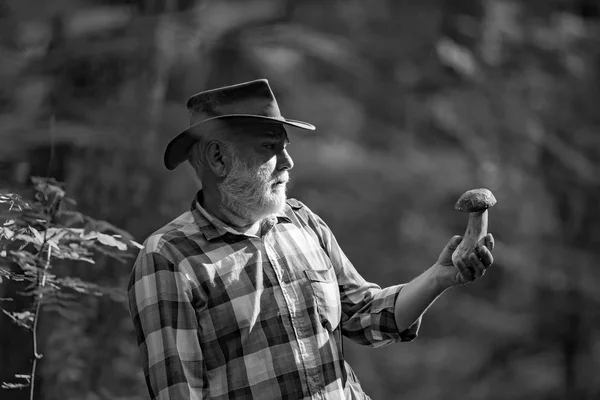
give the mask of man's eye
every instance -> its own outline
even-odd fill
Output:
[[[265,144],[264,147],[266,147],[268,149],[275,149],[275,145],[271,144]]]

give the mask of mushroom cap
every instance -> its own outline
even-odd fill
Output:
[[[498,202],[490,190],[483,188],[476,189],[470,190],[462,194],[455,205],[455,210],[466,212],[475,212],[482,211],[494,206]]]

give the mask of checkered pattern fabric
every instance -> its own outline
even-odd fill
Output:
[[[259,236],[235,231],[210,215],[199,205],[200,191],[190,210],[156,232],[146,240],[133,269],[129,285],[130,310],[140,347],[147,384],[152,399],[368,399],[343,356],[342,335],[360,344],[378,347],[402,340],[415,339],[421,320],[399,333],[394,320],[394,302],[403,285],[382,288],[363,279],[344,254],[326,224],[299,201],[290,199],[282,212],[264,220]]]

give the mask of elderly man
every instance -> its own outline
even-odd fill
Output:
[[[454,265],[450,256],[462,238],[457,235],[450,240],[433,266],[409,283],[382,288],[364,280],[345,255],[325,222],[300,201],[286,198],[286,187],[293,162],[287,151],[289,141],[285,126],[313,130],[313,125],[283,118],[267,81],[263,79],[203,92],[191,97],[187,103],[192,125],[169,143],[165,153],[165,165],[170,170],[188,159],[203,184],[189,210],[153,234],[146,240],[133,269],[129,286],[130,310],[138,337],[147,384],[152,399],[366,399],[357,378],[344,359],[342,335],[362,345],[378,347],[415,338],[424,312],[444,290],[479,278],[492,263],[493,238],[490,234],[476,249]]]

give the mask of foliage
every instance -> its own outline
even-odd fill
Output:
[[[160,160],[166,143],[188,123],[183,104],[187,96],[206,88],[262,77],[269,78],[284,115],[315,123],[316,135],[289,133],[294,164],[291,193],[325,218],[355,266],[368,279],[383,285],[409,280],[431,264],[449,237],[463,231],[467,219],[451,207],[463,190],[488,186],[500,201],[490,213],[490,229],[497,239],[494,266],[480,283],[445,293],[426,314],[419,340],[380,351],[347,345],[344,352],[373,399],[552,399],[600,397],[600,384],[595,375],[600,363],[598,272],[600,203],[600,121],[598,114],[600,72],[600,7],[597,1],[427,0],[417,2],[401,1],[190,0],[180,1],[69,0],[43,3],[4,0],[0,40],[0,159],[0,179],[23,185],[29,175],[52,175],[65,182],[83,214],[110,221],[142,238],[184,211],[197,187],[186,167],[166,173]],[[144,398],[146,393],[129,316],[121,303],[103,301],[109,296],[83,296],[76,316],[39,322],[47,342],[39,383],[44,399]],[[67,258],[53,265],[57,277],[77,276],[102,288],[126,285],[128,270],[101,255],[93,268],[75,270]],[[25,345],[17,331],[2,327],[0,345],[0,376],[22,372]],[[3,279],[0,298],[15,298],[1,305],[22,313],[18,292],[31,282]],[[121,252],[94,239],[95,248],[80,246],[80,250]],[[113,236],[125,243],[127,236],[117,230],[89,229]],[[78,219],[73,236],[86,238],[85,222]],[[82,287],[78,280],[52,284]],[[8,399],[18,399],[18,391],[9,391]],[[34,232],[24,227],[26,235],[36,241]],[[28,224],[44,235],[34,219]],[[29,325],[26,315],[14,316]],[[76,293],[69,287],[57,293]]]
[[[78,300],[79,295],[102,296],[107,295],[116,300],[123,300],[125,296],[121,290],[103,287],[74,277],[66,276],[62,277],[52,273],[54,263],[58,260],[69,260],[77,262],[94,264],[95,253],[99,252],[123,262],[132,255],[126,251],[132,247],[142,247],[125,232],[104,221],[98,221],[77,211],[68,209],[75,204],[72,199],[68,198],[62,185],[52,178],[33,177],[34,191],[34,201],[29,201],[15,193],[0,193],[0,205],[2,206],[0,234],[0,281],[7,279],[17,282],[25,282],[28,286],[19,294],[34,298],[31,308],[20,311],[8,311],[0,306],[0,310],[19,326],[31,331],[33,335],[34,359],[31,374],[15,374],[15,378],[24,380],[25,383],[2,382],[2,389],[20,389],[31,385],[31,397],[33,399],[36,365],[42,354],[37,352],[37,322],[42,310],[48,308],[58,309],[63,314],[78,312],[69,306]],[[3,298],[2,301],[11,301],[11,298]]]

